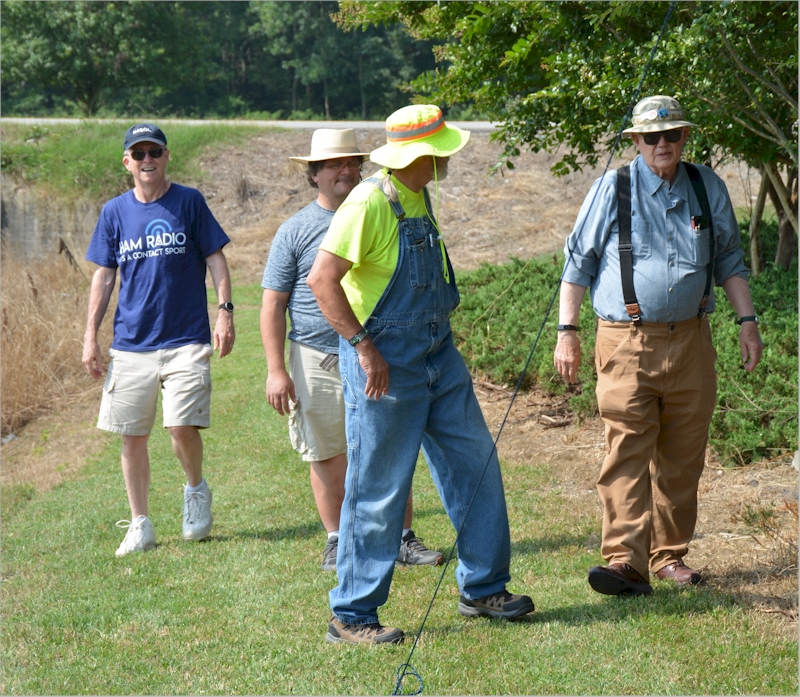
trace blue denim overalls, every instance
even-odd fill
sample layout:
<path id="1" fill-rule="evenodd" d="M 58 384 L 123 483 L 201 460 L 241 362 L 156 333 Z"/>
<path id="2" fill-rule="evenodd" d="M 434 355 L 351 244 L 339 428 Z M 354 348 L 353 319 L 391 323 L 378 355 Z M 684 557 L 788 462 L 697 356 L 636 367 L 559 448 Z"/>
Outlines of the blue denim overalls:
<path id="1" fill-rule="evenodd" d="M 364 395 L 366 379 L 355 348 L 341 338 L 339 355 L 344 391 L 349 462 L 341 517 L 337 563 L 339 585 L 330 592 L 330 607 L 339 620 L 350 625 L 378 622 L 377 609 L 386 602 L 401 538 L 405 508 L 421 446 L 445 509 L 456 529 L 460 528 L 487 462 L 488 466 L 458 542 L 457 581 L 462 594 L 474 600 L 503 590 L 509 580 L 510 535 L 500 467 L 493 442 L 473 390 L 471 377 L 452 339 L 449 316 L 460 300 L 448 257 L 449 282 L 445 281 L 438 231 L 429 218 L 405 218 L 402 204 L 389 201 L 399 222 L 399 252 L 395 272 L 374 311 L 364 324 L 389 367 L 389 391 L 377 401 Z M 429 196 L 424 189 L 425 202 L 432 219 Z"/>

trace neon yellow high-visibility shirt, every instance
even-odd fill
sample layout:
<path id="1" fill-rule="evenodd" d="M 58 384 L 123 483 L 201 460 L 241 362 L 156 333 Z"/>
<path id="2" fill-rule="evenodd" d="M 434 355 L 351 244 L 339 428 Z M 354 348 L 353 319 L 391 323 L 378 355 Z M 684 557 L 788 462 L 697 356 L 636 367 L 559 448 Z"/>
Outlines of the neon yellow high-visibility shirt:
<path id="1" fill-rule="evenodd" d="M 363 324 L 375 308 L 393 275 L 398 260 L 398 221 L 382 190 L 373 182 L 363 182 L 356 186 L 336 212 L 320 248 L 350 261 L 353 265 L 341 281 L 346 297 L 358 320 Z M 392 175 L 392 181 L 398 192 L 398 197 L 407 218 L 427 216 L 423 191 L 414 194 Z M 386 173 L 385 169 L 372 176 L 382 179 Z"/>

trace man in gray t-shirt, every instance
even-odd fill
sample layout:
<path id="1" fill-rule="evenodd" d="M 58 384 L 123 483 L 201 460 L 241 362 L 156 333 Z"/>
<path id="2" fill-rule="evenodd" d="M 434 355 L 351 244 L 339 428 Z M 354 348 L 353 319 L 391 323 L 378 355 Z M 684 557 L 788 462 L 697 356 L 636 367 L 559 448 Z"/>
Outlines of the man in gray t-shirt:
<path id="1" fill-rule="evenodd" d="M 340 516 L 347 462 L 343 393 L 338 364 L 339 338 L 322 314 L 306 279 L 335 212 L 360 180 L 361 165 L 368 155 L 359 151 L 353 130 L 319 129 L 313 132 L 310 156 L 289 158 L 304 166 L 309 185 L 319 190 L 317 199 L 283 223 L 278 230 L 271 246 L 262 282 L 263 292 L 260 326 L 267 363 L 266 398 L 280 415 L 288 414 L 290 438 L 293 446 L 310 465 L 310 479 L 319 515 L 328 535 L 322 562 L 323 570 L 335 570 Z M 426 548 L 411 530 L 412 498 L 409 494 L 398 560 L 402 564 L 442 564 L 442 554 Z M 286 367 L 284 354 L 287 325 L 286 316 L 287 308 L 290 321 L 289 372 Z"/>

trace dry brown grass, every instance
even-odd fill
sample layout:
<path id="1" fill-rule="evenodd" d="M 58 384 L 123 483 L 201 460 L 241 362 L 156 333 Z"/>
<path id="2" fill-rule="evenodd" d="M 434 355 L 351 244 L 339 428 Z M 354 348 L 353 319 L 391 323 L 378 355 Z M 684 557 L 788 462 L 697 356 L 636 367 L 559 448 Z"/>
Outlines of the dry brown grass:
<path id="1" fill-rule="evenodd" d="M 55 405 L 77 398 L 93 385 L 80 360 L 86 319 L 89 287 L 85 274 L 63 254 L 52 254 L 34 263 L 24 264 L 5 252 L 2 257 L 2 342 L 0 348 L 0 358 L 2 386 L 1 420 L 3 436 L 16 432 L 23 426 Z M 101 345 L 108 345 L 111 333 L 109 321 L 102 329 Z"/>

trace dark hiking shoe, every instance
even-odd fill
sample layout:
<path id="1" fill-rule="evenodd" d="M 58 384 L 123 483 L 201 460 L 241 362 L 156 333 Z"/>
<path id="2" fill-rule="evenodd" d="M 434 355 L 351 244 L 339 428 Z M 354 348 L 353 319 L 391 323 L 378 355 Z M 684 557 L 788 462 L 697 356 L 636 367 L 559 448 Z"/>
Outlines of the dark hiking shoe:
<path id="1" fill-rule="evenodd" d="M 337 565 L 336 567 L 338 548 L 338 536 L 329 539 L 326 544 L 323 553 L 321 568 L 325 571 L 336 571 Z"/>
<path id="2" fill-rule="evenodd" d="M 325 640 L 330 643 L 381 644 L 397 644 L 403 642 L 404 634 L 400 629 L 382 626 L 378 622 L 366 624 L 344 624 L 333 615 L 330 621 Z"/>
<path id="3" fill-rule="evenodd" d="M 415 536 L 413 530 L 409 530 L 409 532 L 403 537 L 397 559 L 398 563 L 409 565 L 430 565 L 437 566 L 443 563 L 443 557 L 441 553 L 437 551 L 430 550 L 423 544 L 421 539 Z"/>
<path id="4" fill-rule="evenodd" d="M 458 609 L 459 613 L 468 617 L 486 616 L 496 618 L 513 619 L 534 612 L 534 603 L 529 596 L 512 594 L 504 590 L 477 600 L 469 600 L 461 594 Z"/>

